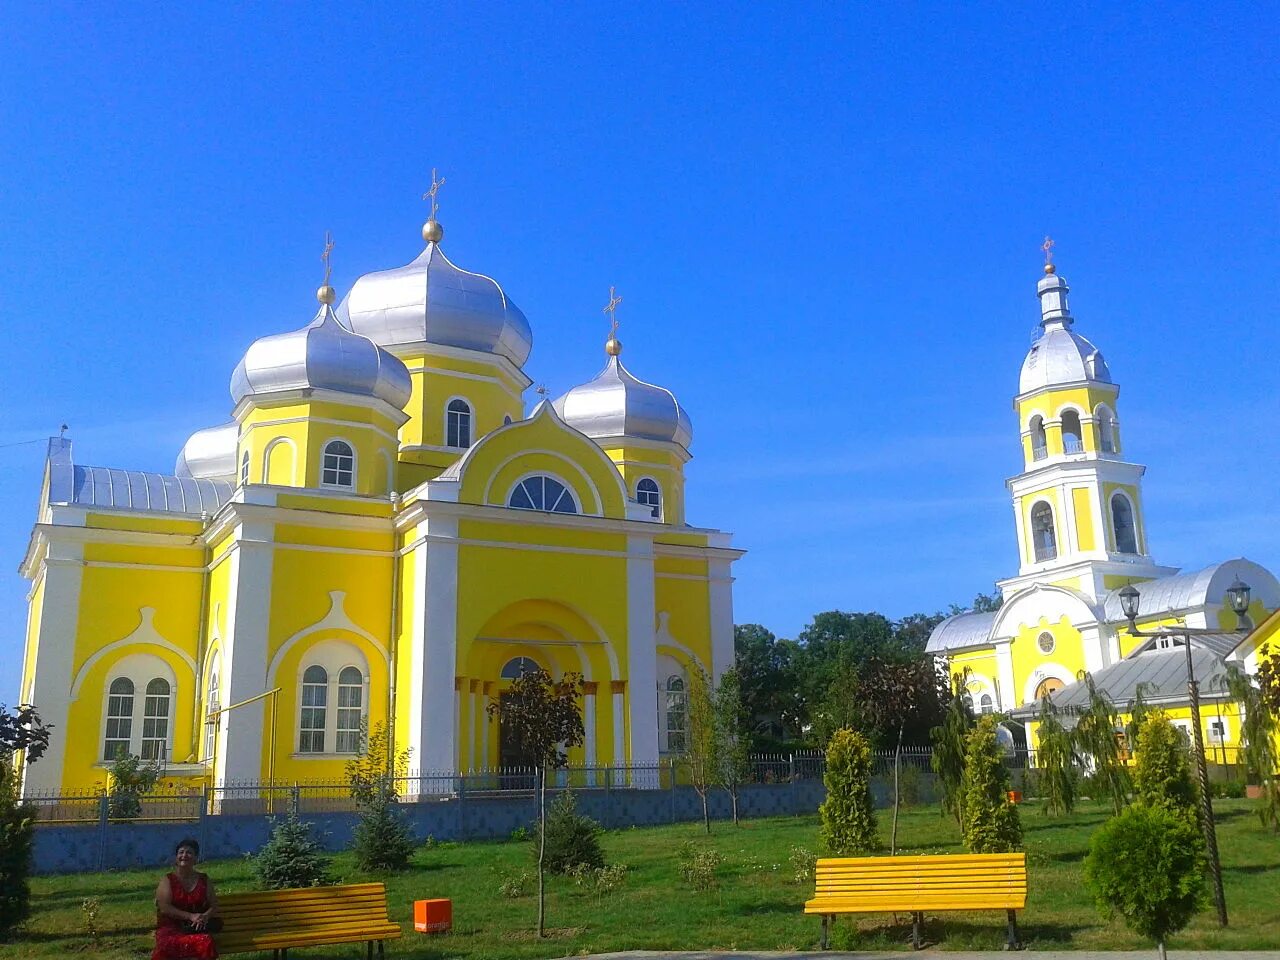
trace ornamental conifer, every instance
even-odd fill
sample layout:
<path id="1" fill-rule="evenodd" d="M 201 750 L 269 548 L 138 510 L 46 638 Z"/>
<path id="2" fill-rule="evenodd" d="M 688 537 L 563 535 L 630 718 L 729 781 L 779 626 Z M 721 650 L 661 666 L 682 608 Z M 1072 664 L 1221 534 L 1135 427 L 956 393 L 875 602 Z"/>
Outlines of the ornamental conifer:
<path id="1" fill-rule="evenodd" d="M 1022 830 L 1018 810 L 1008 797 L 1010 782 L 996 734 L 997 721 L 994 715 L 983 715 L 966 737 L 965 767 L 961 785 L 960 802 L 965 846 L 972 853 L 1003 853 L 1018 849 L 1022 843 Z"/>
<path id="2" fill-rule="evenodd" d="M 1136 766 L 1134 776 L 1135 793 L 1137 802 L 1150 807 L 1161 807 L 1184 818 L 1191 824 L 1196 824 L 1198 791 L 1192 776 L 1188 750 L 1182 734 L 1164 713 L 1158 712 L 1146 717 L 1139 731 L 1136 744 Z"/>
<path id="3" fill-rule="evenodd" d="M 863 735 L 846 727 L 834 732 L 827 748 L 824 781 L 828 795 L 819 808 L 822 840 L 830 853 L 839 856 L 871 851 L 877 846 L 876 823 L 870 787 L 872 756 L 869 743 Z"/>

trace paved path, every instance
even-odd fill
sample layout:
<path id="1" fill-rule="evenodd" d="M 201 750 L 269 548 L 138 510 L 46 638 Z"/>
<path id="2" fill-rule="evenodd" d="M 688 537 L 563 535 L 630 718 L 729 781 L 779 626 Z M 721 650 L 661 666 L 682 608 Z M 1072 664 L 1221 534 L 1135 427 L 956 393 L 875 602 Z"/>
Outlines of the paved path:
<path id="1" fill-rule="evenodd" d="M 594 955 L 583 960 L 901 960 L 905 957 L 927 957 L 936 960 L 1006 960 L 1015 957 L 1024 957 L 1028 960 L 1140 960 L 1153 960 L 1157 954 L 1153 947 L 1146 951 L 1045 951 L 1027 950 L 1012 954 L 1001 951 L 976 952 L 935 950 L 884 952 L 705 952 L 634 951 Z M 1280 960 L 1280 951 L 1189 951 L 1169 950 L 1169 960 Z"/>

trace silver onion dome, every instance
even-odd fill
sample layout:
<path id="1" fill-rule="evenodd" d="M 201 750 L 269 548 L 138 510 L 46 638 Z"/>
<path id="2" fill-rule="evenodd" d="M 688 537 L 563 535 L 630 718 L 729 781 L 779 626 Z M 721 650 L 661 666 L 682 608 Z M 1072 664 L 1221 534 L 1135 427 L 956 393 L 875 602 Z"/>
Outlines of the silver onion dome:
<path id="1" fill-rule="evenodd" d="M 532 350 L 532 333 L 527 319 L 494 279 L 456 267 L 443 253 L 438 243 L 444 231 L 434 219 L 424 227 L 425 249 L 413 262 L 398 268 L 366 274 L 358 278 L 337 309 L 339 318 L 354 331 L 383 346 L 423 342 L 490 353 L 504 357 L 521 368 Z"/>
<path id="2" fill-rule="evenodd" d="M 238 439 L 238 425 L 235 420 L 219 425 L 198 430 L 189 437 L 178 456 L 175 467 L 175 475 L 180 478 L 235 480 L 236 472 L 236 458 Z"/>
<path id="3" fill-rule="evenodd" d="M 380 399 L 399 409 L 403 409 L 411 394 L 411 381 L 407 368 L 400 360 L 365 337 L 352 332 L 339 323 L 330 304 L 322 302 L 320 309 L 310 324 L 296 331 L 264 337 L 254 342 L 236 367 L 230 385 L 233 402 L 237 403 L 249 396 L 308 389 L 323 389 Z"/>
<path id="4" fill-rule="evenodd" d="M 631 437 L 664 442 L 674 442 L 688 450 L 692 440 L 692 426 L 689 416 L 670 390 L 638 379 L 625 368 L 616 354 L 611 354 L 605 368 L 588 383 L 575 387 L 553 402 L 554 408 L 564 421 L 587 436 L 596 439 Z"/>
<path id="5" fill-rule="evenodd" d="M 1032 345 L 1022 365 L 1018 393 L 1023 394 L 1050 386 L 1087 381 L 1112 383 L 1110 371 L 1100 351 L 1089 340 L 1071 331 L 1074 320 L 1069 311 L 1067 299 L 1069 288 L 1065 280 L 1053 273 L 1049 264 L 1046 276 L 1039 281 L 1037 292 L 1041 302 L 1043 335 Z"/>

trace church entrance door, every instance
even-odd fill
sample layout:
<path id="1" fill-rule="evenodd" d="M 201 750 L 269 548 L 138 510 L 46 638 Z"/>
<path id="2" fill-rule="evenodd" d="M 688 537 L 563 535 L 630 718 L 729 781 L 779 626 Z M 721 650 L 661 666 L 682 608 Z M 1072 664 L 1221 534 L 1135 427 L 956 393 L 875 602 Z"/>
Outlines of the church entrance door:
<path id="1" fill-rule="evenodd" d="M 536 761 L 528 752 L 523 749 L 510 725 L 500 721 L 499 726 L 499 766 L 501 770 L 501 784 L 504 789 L 532 789 L 536 783 L 535 771 Z M 503 693 L 500 698 L 505 701 L 509 694 Z"/>

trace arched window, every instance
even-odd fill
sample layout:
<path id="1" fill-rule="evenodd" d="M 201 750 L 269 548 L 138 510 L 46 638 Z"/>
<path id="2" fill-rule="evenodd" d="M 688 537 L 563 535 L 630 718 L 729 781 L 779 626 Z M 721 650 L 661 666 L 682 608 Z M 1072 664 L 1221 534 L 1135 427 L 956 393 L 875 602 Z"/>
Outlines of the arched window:
<path id="1" fill-rule="evenodd" d="M 1032 448 L 1032 460 L 1041 460 L 1047 456 L 1047 441 L 1043 418 L 1037 414 L 1032 419 L 1030 425 L 1030 433 Z"/>
<path id="2" fill-rule="evenodd" d="M 335 749 L 338 753 L 359 753 L 363 697 L 364 677 L 359 669 L 350 666 L 342 669 L 338 679 L 337 714 Z"/>
<path id="3" fill-rule="evenodd" d="M 1035 558 L 1037 562 L 1055 559 L 1057 555 L 1056 541 L 1054 523 L 1052 510 L 1048 503 L 1040 501 L 1031 509 L 1031 524 Z"/>
<path id="4" fill-rule="evenodd" d="M 306 668 L 303 675 L 300 722 L 299 753 L 324 753 L 326 719 L 328 694 L 328 673 L 322 666 L 313 665 Z"/>
<path id="5" fill-rule="evenodd" d="M 686 747 L 686 724 L 688 705 L 688 700 L 685 682 L 681 676 L 673 675 L 666 680 L 665 689 L 666 751 L 674 753 L 683 752 Z"/>
<path id="6" fill-rule="evenodd" d="M 321 486 L 349 489 L 354 488 L 355 456 L 350 444 L 340 440 L 333 440 L 325 445 L 322 461 Z"/>
<path id="7" fill-rule="evenodd" d="M 1109 410 L 1101 406 L 1095 413 L 1095 422 L 1098 440 L 1098 445 L 1101 452 L 1116 453 L 1116 440 L 1115 421 Z"/>
<path id="8" fill-rule="evenodd" d="M 472 429 L 472 410 L 467 401 L 459 398 L 450 401 L 447 406 L 446 421 L 446 446 L 466 449 L 471 445 Z"/>
<path id="9" fill-rule="evenodd" d="M 241 485 L 247 485 L 249 481 L 250 463 L 250 453 L 246 450 L 242 457 L 240 467 L 240 481 Z"/>
<path id="10" fill-rule="evenodd" d="M 1051 695 L 1064 687 L 1064 683 L 1056 677 L 1049 677 L 1040 682 L 1036 688 L 1035 693 L 1035 699 L 1039 700 Z"/>
<path id="11" fill-rule="evenodd" d="M 1117 493 L 1112 496 L 1111 503 L 1112 518 L 1117 552 L 1132 554 L 1138 553 L 1135 522 L 1132 508 L 1128 500 L 1124 495 Z"/>
<path id="12" fill-rule="evenodd" d="M 662 519 L 662 495 L 660 487 L 654 479 L 644 478 L 637 483 L 637 501 L 641 504 L 649 507 L 653 518 Z"/>
<path id="13" fill-rule="evenodd" d="M 155 678 L 148 682 L 145 699 L 140 757 L 145 760 L 159 760 L 166 759 L 169 722 L 169 711 L 171 696 L 170 684 L 164 678 Z"/>
<path id="14" fill-rule="evenodd" d="M 121 754 L 128 755 L 131 751 L 132 722 L 134 703 L 134 684 L 129 678 L 118 677 L 109 685 L 106 725 L 102 760 L 111 761 Z"/>
<path id="15" fill-rule="evenodd" d="M 1061 416 L 1061 424 L 1064 452 L 1068 454 L 1083 453 L 1082 432 L 1079 414 L 1074 410 L 1064 410 Z"/>
<path id="16" fill-rule="evenodd" d="M 518 679 L 526 674 L 535 672 L 541 668 L 535 661 L 526 657 L 517 657 L 508 661 L 502 668 L 500 675 L 501 679 L 513 680 Z"/>
<path id="17" fill-rule="evenodd" d="M 989 714 L 994 712 L 994 702 L 991 695 L 985 693 L 980 696 L 979 707 L 980 713 L 985 714 Z"/>
<path id="18" fill-rule="evenodd" d="M 207 690 L 206 701 L 205 747 L 204 754 L 206 760 L 212 759 L 216 748 L 215 744 L 216 734 L 221 718 L 213 722 L 208 722 L 207 715 L 220 708 L 220 681 L 218 669 L 215 664 L 210 671 Z"/>
<path id="19" fill-rule="evenodd" d="M 513 508 L 572 514 L 579 512 L 571 492 L 560 482 L 548 476 L 533 476 L 522 480 L 513 490 L 509 498 L 508 505 Z"/>

